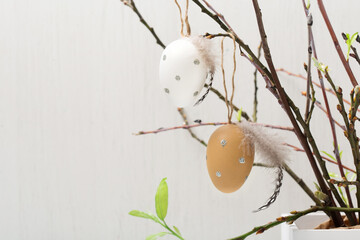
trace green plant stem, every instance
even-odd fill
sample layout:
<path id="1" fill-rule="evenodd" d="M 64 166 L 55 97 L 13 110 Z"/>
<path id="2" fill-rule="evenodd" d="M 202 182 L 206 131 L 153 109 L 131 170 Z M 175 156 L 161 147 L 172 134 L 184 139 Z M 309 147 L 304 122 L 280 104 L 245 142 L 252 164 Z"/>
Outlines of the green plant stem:
<path id="1" fill-rule="evenodd" d="M 184 240 L 184 238 L 183 238 L 174 231 L 166 224 L 165 220 L 163 220 L 164 225 L 162 224 L 160 225 L 162 225 L 173 234 L 173 235 L 182 240 Z"/>
<path id="2" fill-rule="evenodd" d="M 286 216 L 277 218 L 275 221 L 268 223 L 264 225 L 253 228 L 252 230 L 240 236 L 234 238 L 228 239 L 231 240 L 243 240 L 255 233 L 260 234 L 267 230 L 280 224 L 285 222 L 290 223 L 294 222 L 294 221 L 303 216 L 307 215 L 307 214 L 319 211 L 334 212 L 341 212 L 350 213 L 360 211 L 360 208 L 346 208 L 338 207 L 319 206 L 315 206 L 303 211 L 297 211 L 291 212 L 294 214 Z"/>
<path id="3" fill-rule="evenodd" d="M 311 13 L 307 18 L 308 23 L 308 63 L 306 68 L 307 74 L 307 78 L 306 95 L 306 99 L 305 118 L 305 123 L 306 121 L 309 125 L 310 119 L 309 121 L 310 109 L 310 85 L 312 85 L 312 81 L 311 76 L 311 58 L 312 54 L 311 39 L 311 28 L 313 21 Z M 314 105 L 315 98 L 312 95 L 312 105 Z M 313 90 L 313 86 L 312 86 L 312 90 Z"/>

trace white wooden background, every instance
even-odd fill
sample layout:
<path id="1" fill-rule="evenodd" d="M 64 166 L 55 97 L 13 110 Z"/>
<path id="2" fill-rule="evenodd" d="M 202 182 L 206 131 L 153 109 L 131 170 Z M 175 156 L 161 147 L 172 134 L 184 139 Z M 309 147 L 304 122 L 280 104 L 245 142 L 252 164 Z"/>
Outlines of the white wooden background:
<path id="1" fill-rule="evenodd" d="M 162 50 L 131 10 L 116 0 L 18 0 L 4 1 L 0 2 L 0 238 L 8 240 L 116 240 L 137 240 L 163 229 L 151 222 L 129 216 L 128 212 L 133 209 L 154 211 L 154 195 L 158 184 L 163 177 L 167 177 L 170 191 L 168 223 L 178 226 L 186 239 L 225 239 L 244 233 L 256 225 L 267 223 L 282 213 L 307 208 L 312 202 L 287 175 L 280 197 L 270 209 L 256 214 L 250 212 L 265 202 L 272 192 L 274 176 L 271 170 L 254 168 L 246 184 L 234 194 L 222 194 L 213 187 L 208 176 L 205 161 L 205 148 L 182 130 L 153 135 L 135 137 L 131 133 L 182 124 L 181 118 L 161 90 L 158 83 L 158 62 Z M 302 66 L 307 57 L 306 34 L 306 21 L 300 1 L 262 0 L 261 4 L 270 45 L 276 66 L 286 68 L 296 73 L 304 73 Z M 179 22 L 177 10 L 172 0 L 136 0 L 138 8 L 166 44 L 179 37 Z M 250 0 L 213 1 L 214 6 L 225 15 L 241 38 L 255 50 L 260 40 Z M 331 42 L 315 1 L 311 0 L 314 17 L 314 30 L 320 59 L 328 65 L 337 84 L 343 84 L 346 97 L 350 85 Z M 357 0 L 335 1 L 325 1 L 338 37 L 342 31 L 352 33 L 359 31 L 358 11 L 360 4 Z M 251 115 L 253 96 L 253 68 L 243 59 L 238 58 L 235 102 Z M 289 122 L 274 98 L 264 87 L 263 81 L 259 79 L 259 122 L 289 126 Z M 226 119 L 225 105 L 211 93 L 204 103 L 197 107 L 186 109 L 190 120 L 222 121 Z M 190 21 L 194 34 L 215 33 L 221 31 L 214 22 L 201 13 L 195 4 L 190 5 Z M 332 152 L 332 141 L 330 133 L 325 131 L 329 126 L 323 113 L 316 108 L 312 128 L 322 150 Z M 304 154 L 294 153 L 290 155 L 292 168 L 313 188 L 313 177 Z M 304 107 L 304 99 L 299 92 L 305 89 L 304 81 L 280 74 L 281 80 L 298 105 Z M 345 150 L 344 161 L 352 167 L 348 144 L 343 140 L 342 133 L 338 130 L 341 148 Z M 279 227 L 253 239 L 279 239 Z M 206 141 L 214 128 L 206 127 L 193 130 Z M 299 146 L 295 137 L 290 133 L 279 132 L 284 140 Z M 227 66 L 231 66 L 231 42 L 226 42 Z M 221 89 L 220 75 L 216 75 L 215 87 Z M 359 77 L 359 67 L 353 64 L 354 71 Z M 318 100 L 323 101 L 319 91 Z M 215 48 L 220 47 L 215 39 Z"/>

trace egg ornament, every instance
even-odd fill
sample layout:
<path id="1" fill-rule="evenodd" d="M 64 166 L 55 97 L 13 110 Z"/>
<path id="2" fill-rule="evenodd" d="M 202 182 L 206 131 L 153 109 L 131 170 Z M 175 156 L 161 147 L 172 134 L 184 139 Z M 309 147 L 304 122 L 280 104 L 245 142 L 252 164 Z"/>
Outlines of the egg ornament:
<path id="1" fill-rule="evenodd" d="M 209 40 L 202 37 L 184 37 L 171 43 L 166 47 L 161 56 L 159 68 L 159 72 L 160 84 L 165 94 L 169 95 L 173 103 L 178 107 L 185 107 L 193 104 L 199 96 L 209 73 L 214 71 L 214 65 L 209 54 Z"/>
<path id="2" fill-rule="evenodd" d="M 253 165 L 255 150 L 254 145 L 251 140 L 247 137 L 239 126 L 234 124 L 227 124 L 216 129 L 209 139 L 206 155 L 207 169 L 212 182 L 217 189 L 225 193 L 230 193 L 236 191 L 243 185 L 251 171 Z"/>

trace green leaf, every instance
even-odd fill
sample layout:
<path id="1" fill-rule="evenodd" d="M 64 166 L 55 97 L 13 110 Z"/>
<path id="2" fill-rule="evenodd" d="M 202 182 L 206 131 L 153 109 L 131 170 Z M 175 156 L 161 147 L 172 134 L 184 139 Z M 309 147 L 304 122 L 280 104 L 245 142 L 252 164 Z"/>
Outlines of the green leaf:
<path id="1" fill-rule="evenodd" d="M 337 187 L 342 199 L 347 206 L 348 207 L 349 207 L 348 200 L 346 196 L 344 196 L 343 192 L 341 188 L 342 187 Z"/>
<path id="2" fill-rule="evenodd" d="M 325 73 L 325 69 L 327 68 L 324 64 L 320 62 L 315 58 L 313 56 L 312 60 L 313 59 L 315 67 L 322 72 Z"/>
<path id="3" fill-rule="evenodd" d="M 176 226 L 173 226 L 174 229 L 176 233 L 180 235 L 181 237 L 181 234 L 179 230 Z"/>
<path id="4" fill-rule="evenodd" d="M 310 7 L 310 0 L 308 0 L 307 3 L 306 8 L 309 9 Z"/>
<path id="5" fill-rule="evenodd" d="M 329 198 L 328 195 L 327 195 L 324 193 L 320 191 L 315 191 L 314 193 L 315 197 L 319 199 L 319 200 L 326 201 L 324 202 L 328 201 Z"/>
<path id="6" fill-rule="evenodd" d="M 157 190 L 155 198 L 155 205 L 157 216 L 162 220 L 164 220 L 167 214 L 168 204 L 168 187 L 166 182 L 166 178 L 164 178 L 160 183 Z"/>
<path id="7" fill-rule="evenodd" d="M 241 107 L 237 114 L 237 118 L 238 122 L 241 122 L 241 119 L 242 109 Z"/>
<path id="8" fill-rule="evenodd" d="M 354 181 L 356 177 L 356 173 L 355 175 L 354 173 L 350 179 L 350 181 Z"/>
<path id="9" fill-rule="evenodd" d="M 160 223 L 160 221 L 157 217 L 150 213 L 146 213 L 138 210 L 133 210 L 129 212 L 129 215 L 136 216 L 134 217 L 139 217 L 152 220 L 158 223 Z"/>
<path id="10" fill-rule="evenodd" d="M 335 157 L 328 153 L 324 151 L 320 151 L 325 154 L 330 158 L 336 162 L 336 161 Z"/>
<path id="11" fill-rule="evenodd" d="M 357 32 L 353 34 L 350 40 L 350 45 L 351 45 L 355 42 L 357 35 L 358 37 L 358 32 Z"/>
<path id="12" fill-rule="evenodd" d="M 358 37 L 358 32 L 354 33 L 350 38 L 350 35 L 348 33 L 346 34 L 347 38 L 346 42 L 348 47 L 347 55 L 347 59 L 346 60 L 350 59 L 349 58 L 349 56 L 352 44 L 353 44 L 356 39 L 357 35 Z"/>
<path id="13" fill-rule="evenodd" d="M 155 240 L 159 238 L 160 237 L 162 237 L 168 234 L 171 234 L 167 232 L 160 232 L 155 234 L 149 235 L 150 236 L 146 237 L 146 240 Z"/>
<path id="14" fill-rule="evenodd" d="M 336 174 L 332 172 L 329 172 L 329 176 L 333 178 L 338 178 L 340 177 Z"/>

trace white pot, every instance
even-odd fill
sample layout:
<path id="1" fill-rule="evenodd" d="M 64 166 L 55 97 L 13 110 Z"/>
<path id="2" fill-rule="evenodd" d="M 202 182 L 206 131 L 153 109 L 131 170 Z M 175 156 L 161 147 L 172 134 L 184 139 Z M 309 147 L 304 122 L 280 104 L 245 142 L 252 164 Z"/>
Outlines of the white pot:
<path id="1" fill-rule="evenodd" d="M 360 229 L 327 229 L 323 230 L 315 229 L 313 228 L 324 222 L 329 219 L 326 215 L 322 214 L 311 214 L 304 216 L 299 219 L 292 224 L 288 224 L 284 223 L 281 226 L 281 240 L 320 240 L 324 239 L 329 240 L 341 240 L 360 239 Z"/>

